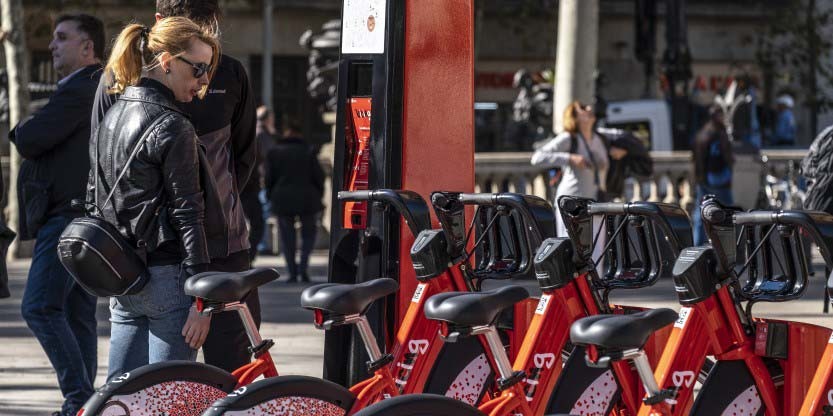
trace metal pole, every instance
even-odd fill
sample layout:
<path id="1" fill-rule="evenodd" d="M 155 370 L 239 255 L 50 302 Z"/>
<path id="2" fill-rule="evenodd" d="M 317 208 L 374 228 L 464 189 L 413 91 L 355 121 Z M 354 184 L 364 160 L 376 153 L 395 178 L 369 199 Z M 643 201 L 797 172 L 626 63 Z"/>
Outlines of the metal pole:
<path id="1" fill-rule="evenodd" d="M 263 38 L 261 88 L 262 104 L 267 106 L 273 109 L 273 98 L 272 94 L 273 88 L 273 74 L 272 57 L 273 53 L 272 42 L 272 35 L 273 5 L 272 0 L 264 0 L 263 7 Z"/>
<path id="2" fill-rule="evenodd" d="M 555 87 L 555 94 L 553 114 L 555 132 L 562 129 L 562 114 L 567 105 L 574 100 L 579 100 L 585 103 L 591 103 L 594 97 L 594 74 L 597 68 L 598 40 L 599 0 L 560 0 L 559 12 Z"/>

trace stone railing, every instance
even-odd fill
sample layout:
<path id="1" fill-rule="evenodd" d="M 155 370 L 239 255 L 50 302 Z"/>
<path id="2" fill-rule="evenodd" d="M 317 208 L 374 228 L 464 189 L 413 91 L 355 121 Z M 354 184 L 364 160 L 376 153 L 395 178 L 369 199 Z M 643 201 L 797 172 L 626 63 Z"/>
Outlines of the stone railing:
<path id="1" fill-rule="evenodd" d="M 554 190 L 548 185 L 549 179 L 546 169 L 530 165 L 531 153 L 479 153 L 475 155 L 475 174 L 476 192 L 495 192 L 506 191 L 530 194 L 552 201 Z M 694 203 L 694 190 L 691 184 L 692 168 L 691 151 L 651 152 L 654 163 L 654 175 L 647 179 L 627 178 L 623 200 L 640 200 L 657 201 L 678 204 L 690 210 Z M 768 170 L 780 176 L 786 171 L 790 161 L 800 161 L 807 152 L 803 150 L 768 150 L 761 153 L 769 159 L 765 167 L 759 154 L 736 154 L 735 158 L 733 191 L 736 203 L 746 208 L 753 208 L 758 198 L 764 172 Z"/>
<path id="2" fill-rule="evenodd" d="M 475 153 L 475 192 L 516 192 L 535 195 L 553 201 L 554 191 L 548 183 L 547 169 L 529 164 L 531 153 L 527 152 L 511 153 Z M 624 200 L 642 200 L 667 202 L 681 205 L 690 211 L 694 203 L 694 192 L 690 180 L 692 172 L 690 151 L 672 152 L 651 152 L 654 163 L 654 174 L 651 178 L 640 180 L 633 178 L 626 179 Z M 741 154 L 735 156 L 733 192 L 736 204 L 749 208 L 755 207 L 764 174 L 769 171 L 777 176 L 783 175 L 791 162 L 801 160 L 807 152 L 803 150 L 767 150 L 762 153 L 768 158 L 765 166 L 759 154 Z M 322 216 L 322 227 L 316 246 L 322 248 L 327 247 L 330 214 L 331 162 L 327 154 L 321 154 L 320 162 L 327 175 L 324 200 L 325 210 Z M 6 187 L 9 179 L 9 158 L 5 156 L 0 160 Z M 275 223 L 267 224 L 267 230 L 273 234 L 273 241 L 277 245 Z M 27 246 L 23 251 L 24 256 L 31 249 Z"/>

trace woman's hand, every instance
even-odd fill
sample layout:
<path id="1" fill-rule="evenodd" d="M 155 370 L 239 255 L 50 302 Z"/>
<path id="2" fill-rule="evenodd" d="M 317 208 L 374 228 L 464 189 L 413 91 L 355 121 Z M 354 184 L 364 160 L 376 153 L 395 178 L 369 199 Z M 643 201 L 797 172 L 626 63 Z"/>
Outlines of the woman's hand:
<path id="1" fill-rule="evenodd" d="M 590 164 L 584 156 L 577 154 L 571 154 L 569 158 L 569 162 L 572 167 L 577 168 L 591 168 Z"/>
<path id="2" fill-rule="evenodd" d="M 624 158 L 627 154 L 628 153 L 626 149 L 624 149 L 617 147 L 610 147 L 609 153 L 610 157 L 614 160 L 620 160 Z"/>
<path id="3" fill-rule="evenodd" d="M 203 316 L 197 311 L 196 305 L 192 305 L 189 311 L 189 314 L 185 324 L 182 330 L 182 334 L 185 338 L 187 344 L 195 350 L 200 348 L 205 341 L 210 327 L 211 315 Z"/>

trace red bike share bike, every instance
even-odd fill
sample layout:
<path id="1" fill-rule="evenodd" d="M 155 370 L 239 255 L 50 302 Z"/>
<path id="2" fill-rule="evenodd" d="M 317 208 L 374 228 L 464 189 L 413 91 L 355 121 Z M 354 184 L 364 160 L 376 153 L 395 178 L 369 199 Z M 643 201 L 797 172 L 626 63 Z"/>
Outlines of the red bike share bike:
<path id="1" fill-rule="evenodd" d="M 808 237 L 817 245 L 827 267 L 833 266 L 833 216 L 825 213 L 793 211 L 771 211 L 741 212 L 722 205 L 714 198 L 706 198 L 701 208 L 710 245 L 685 249 L 677 260 L 673 272 L 676 290 L 682 307 L 679 314 L 667 309 L 648 315 L 593 317 L 578 321 L 570 331 L 573 343 L 588 346 L 587 360 L 597 365 L 630 362 L 636 367 L 647 392 L 637 415 L 806 415 L 800 409 L 830 334 L 830 329 L 802 323 L 753 317 L 751 311 L 756 302 L 785 302 L 800 297 L 806 289 L 809 274 L 808 257 L 803 240 Z M 654 331 L 672 324 L 672 332 L 656 370 L 652 372 L 642 350 L 645 341 Z M 694 376 L 708 355 L 713 356 L 717 361 L 695 399 L 694 394 Z"/>
<path id="2" fill-rule="evenodd" d="M 436 395 L 403 396 L 379 403 L 366 409 L 358 415 L 415 415 L 427 413 L 438 415 L 537 415 L 560 410 L 559 405 L 574 414 L 605 414 L 638 409 L 642 392 L 636 373 L 625 363 L 616 363 L 611 370 L 585 366 L 582 348 L 575 349 L 562 370 L 562 352 L 567 346 L 570 324 L 579 318 L 606 312 L 629 313 L 639 308 L 607 306 L 607 292 L 618 287 L 643 287 L 653 284 L 672 259 L 665 258 L 662 253 L 679 251 L 683 246 L 680 241 L 690 244 L 690 227 L 686 213 L 673 205 L 645 203 L 616 204 L 598 203 L 582 198 L 563 198 L 559 203 L 573 239 L 549 238 L 540 245 L 534 259 L 537 278 L 543 292 L 519 354 L 512 366 L 507 355 L 497 342 L 493 342 L 492 353 L 497 359 L 500 395 L 480 402 L 479 409 L 458 404 Z M 516 287 L 485 293 L 445 293 L 434 296 L 425 304 L 426 317 L 443 322 L 442 335 L 447 342 L 477 334 L 484 335 L 493 340 L 497 338 L 494 322 L 500 311 L 525 298 L 527 292 Z M 460 200 L 510 207 L 523 215 L 528 235 L 541 235 L 535 217 L 530 215 L 530 206 L 553 215 L 548 203 L 536 197 L 515 194 L 473 195 L 463 194 Z M 602 279 L 596 272 L 597 261 L 592 260 L 593 247 L 600 239 L 593 236 L 593 215 L 602 216 L 607 223 L 599 229 L 607 234 L 605 272 Z M 659 357 L 663 341 L 658 335 L 655 358 Z"/>
<path id="3" fill-rule="evenodd" d="M 369 191 L 339 192 L 340 201 L 362 201 L 392 209 L 400 215 L 416 238 L 410 252 L 419 282 L 401 325 L 392 341 L 390 353 L 384 352 L 365 315 L 371 304 L 398 290 L 398 284 L 391 278 L 380 278 L 357 284 L 318 284 L 305 289 L 301 297 L 301 305 L 314 311 L 314 324 L 321 330 L 341 326 L 354 326 L 368 354 L 367 370 L 372 376 L 348 389 L 338 386 L 341 408 L 350 414 L 380 400 L 399 395 L 427 391 L 435 391 L 465 402 L 475 403 L 492 392 L 493 359 L 488 353 L 490 339 L 473 337 L 466 342 L 448 347 L 438 337 L 439 323 L 426 319 L 422 313 L 426 300 L 434 294 L 462 290 L 478 290 L 481 282 L 487 279 L 506 278 L 526 274 L 532 269 L 531 252 L 521 240 L 516 220 L 511 213 L 477 209 L 467 233 L 465 224 L 464 207 L 455 193 L 433 193 L 432 202 L 442 229 L 431 229 L 427 203 L 415 192 L 381 189 Z M 245 414 L 250 411 L 264 414 L 280 405 L 285 397 L 310 396 L 320 389 L 332 389 L 332 383 L 317 379 L 306 379 L 288 383 L 281 378 L 262 380 L 241 388 L 215 403 L 205 412 L 206 416 Z M 468 240 L 476 224 L 480 224 L 480 236 L 467 253 Z M 471 266 L 471 257 L 476 248 L 480 253 L 476 267 Z M 514 331 L 502 331 L 504 338 L 511 344 Z M 506 227 L 498 227 L 501 220 Z"/>

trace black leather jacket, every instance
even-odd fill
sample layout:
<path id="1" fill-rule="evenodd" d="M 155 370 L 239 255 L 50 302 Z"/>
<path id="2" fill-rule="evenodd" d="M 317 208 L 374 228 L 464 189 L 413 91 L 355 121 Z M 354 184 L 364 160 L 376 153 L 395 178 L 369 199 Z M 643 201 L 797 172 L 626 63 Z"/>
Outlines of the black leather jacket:
<path id="1" fill-rule="evenodd" d="M 209 240 L 223 235 L 225 222 L 211 175 L 207 174 L 204 151 L 200 149 L 195 131 L 187 116 L 175 105 L 173 93 L 159 82 L 144 77 L 137 86 L 127 88 L 114 106 L 110 108 L 95 134 L 97 140 L 90 146 L 91 173 L 87 199 L 101 209 L 105 219 L 118 226 L 121 232 L 132 242 L 145 241 L 151 258 L 155 249 L 167 241 L 178 241 L 184 266 L 190 266 L 210 262 Z M 107 196 L 135 146 L 146 131 L 149 136 L 127 169 L 110 202 L 104 206 Z M 100 188 L 97 197 L 94 191 L 95 178 L 96 174 Z M 96 168 L 96 145 L 98 151 Z"/>

